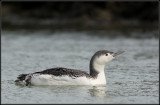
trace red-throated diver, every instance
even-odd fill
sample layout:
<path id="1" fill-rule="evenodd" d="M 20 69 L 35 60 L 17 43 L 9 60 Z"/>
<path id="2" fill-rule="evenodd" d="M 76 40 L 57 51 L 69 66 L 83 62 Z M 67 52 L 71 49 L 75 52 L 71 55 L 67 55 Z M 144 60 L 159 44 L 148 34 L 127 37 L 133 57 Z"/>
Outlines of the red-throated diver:
<path id="1" fill-rule="evenodd" d="M 116 53 L 105 50 L 99 50 L 101 51 L 97 51 L 92 57 L 90 61 L 90 74 L 89 74 L 84 71 L 77 70 L 65 68 L 59 67 L 55 68 L 47 69 L 43 71 L 26 74 L 20 74 L 15 81 L 17 83 L 25 83 L 26 86 L 30 85 L 28 84 L 39 85 L 94 85 L 106 85 L 106 80 L 104 71 L 105 65 L 115 57 L 115 56 L 120 54 L 124 52 L 125 51 L 123 51 Z"/>

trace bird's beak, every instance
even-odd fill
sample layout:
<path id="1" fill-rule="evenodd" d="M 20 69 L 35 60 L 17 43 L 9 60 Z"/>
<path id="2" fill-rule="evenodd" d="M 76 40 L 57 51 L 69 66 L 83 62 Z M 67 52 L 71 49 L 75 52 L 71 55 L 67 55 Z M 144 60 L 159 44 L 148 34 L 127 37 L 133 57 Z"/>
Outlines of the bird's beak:
<path id="1" fill-rule="evenodd" d="M 114 57 L 125 52 L 126 51 L 120 51 L 116 53 L 113 53 L 113 57 Z"/>

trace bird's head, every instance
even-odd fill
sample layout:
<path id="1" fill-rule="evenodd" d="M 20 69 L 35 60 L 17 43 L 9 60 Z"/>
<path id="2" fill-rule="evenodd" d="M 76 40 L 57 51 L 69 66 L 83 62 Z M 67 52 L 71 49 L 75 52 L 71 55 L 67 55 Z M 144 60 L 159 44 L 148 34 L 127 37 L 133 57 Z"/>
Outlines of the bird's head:
<path id="1" fill-rule="evenodd" d="M 99 50 L 101 51 L 97 51 L 93 56 L 94 58 L 94 62 L 100 65 L 105 65 L 106 64 L 110 61 L 116 57 L 114 56 L 116 56 L 124 52 L 125 51 L 119 51 L 121 52 L 115 53 L 110 51 L 104 50 Z"/>

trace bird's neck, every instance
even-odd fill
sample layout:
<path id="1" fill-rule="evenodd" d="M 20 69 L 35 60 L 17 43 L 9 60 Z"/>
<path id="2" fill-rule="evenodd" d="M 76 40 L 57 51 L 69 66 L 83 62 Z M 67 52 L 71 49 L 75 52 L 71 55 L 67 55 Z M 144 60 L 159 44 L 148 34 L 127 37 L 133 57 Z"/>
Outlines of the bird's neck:
<path id="1" fill-rule="evenodd" d="M 104 74 L 104 72 L 105 65 L 102 65 L 97 63 L 92 60 L 90 62 L 90 74 L 93 78 L 97 78 L 99 74 Z M 106 75 L 104 75 L 104 76 L 105 76 Z"/>

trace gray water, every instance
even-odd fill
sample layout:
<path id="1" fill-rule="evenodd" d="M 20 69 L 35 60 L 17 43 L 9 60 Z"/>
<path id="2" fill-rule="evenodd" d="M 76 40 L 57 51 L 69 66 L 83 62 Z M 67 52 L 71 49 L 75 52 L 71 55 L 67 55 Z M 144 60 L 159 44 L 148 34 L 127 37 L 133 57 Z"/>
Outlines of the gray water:
<path id="1" fill-rule="evenodd" d="M 120 32 L 98 32 L 78 31 L 80 32 L 72 31 L 57 31 L 53 32 L 47 31 L 33 31 L 29 32 L 23 31 L 2 31 L 2 40 L 1 44 L 2 48 L 1 61 L 1 73 L 2 78 L 1 82 L 2 86 L 1 99 L 3 104 L 14 103 L 22 104 L 27 104 L 34 103 L 32 104 L 43 103 L 51 104 L 60 103 L 79 103 L 83 104 L 88 103 L 88 104 L 101 103 L 101 104 L 108 103 L 106 104 L 113 103 L 113 104 L 120 103 L 127 103 L 131 104 L 144 103 L 159 103 L 159 69 L 158 67 L 159 63 L 158 42 L 159 44 L 158 38 L 154 37 L 158 34 L 155 32 L 148 32 L 146 33 L 137 31 L 136 32 L 124 33 L 130 35 L 128 37 L 118 36 L 114 37 L 114 35 L 120 34 L 124 34 Z M 13 82 L 19 74 L 26 73 L 30 73 L 43 70 L 54 67 L 64 67 L 83 70 L 89 73 L 89 62 L 92 55 L 97 51 L 103 49 L 115 52 L 122 50 L 126 52 L 118 56 L 112 61 L 107 64 L 105 68 L 105 72 L 107 83 L 107 85 L 103 87 L 99 86 L 98 87 L 86 86 L 31 86 L 29 87 L 17 85 Z M 135 34 L 139 36 L 143 36 L 148 35 L 153 37 L 143 38 L 131 37 Z"/>

